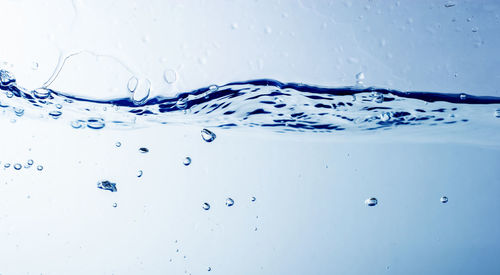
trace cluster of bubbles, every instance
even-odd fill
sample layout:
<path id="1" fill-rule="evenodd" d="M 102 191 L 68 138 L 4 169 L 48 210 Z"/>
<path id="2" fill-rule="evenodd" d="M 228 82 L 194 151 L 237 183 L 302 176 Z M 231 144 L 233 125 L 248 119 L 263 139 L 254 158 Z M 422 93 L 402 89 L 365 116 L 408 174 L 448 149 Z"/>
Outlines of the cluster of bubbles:
<path id="1" fill-rule="evenodd" d="M 228 197 L 227 199 L 226 197 L 225 204 L 228 208 L 229 207 L 233 206 L 235 203 L 234 199 L 233 199 L 230 197 Z M 204 202 L 202 206 L 202 209 L 205 210 L 209 210 L 211 207 L 209 203 L 208 202 Z M 251 202 L 255 202 L 256 201 L 256 197 L 251 197 Z"/>
<path id="2" fill-rule="evenodd" d="M 26 169 L 33 167 L 34 163 L 35 162 L 31 159 L 28 159 L 24 165 L 20 163 L 15 163 L 12 165 L 8 162 L 4 163 L 3 168 L 4 166 L 4 169 L 10 168 L 11 166 L 16 170 L 20 170 L 24 167 Z M 36 170 L 41 171 L 45 168 L 41 165 L 37 165 L 36 168 Z"/>

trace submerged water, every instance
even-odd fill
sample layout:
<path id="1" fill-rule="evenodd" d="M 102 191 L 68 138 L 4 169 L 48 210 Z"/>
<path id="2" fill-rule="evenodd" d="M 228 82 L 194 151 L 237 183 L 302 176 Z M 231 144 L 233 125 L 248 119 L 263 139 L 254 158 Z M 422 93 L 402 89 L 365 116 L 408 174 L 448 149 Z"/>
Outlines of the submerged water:
<path id="1" fill-rule="evenodd" d="M 500 207 L 500 150 L 500 98 L 455 94 L 408 92 L 362 86 L 329 88 L 264 79 L 206 87 L 172 97 L 149 97 L 149 86 L 133 78 L 126 84 L 131 97 L 102 100 L 73 96 L 70 91 L 56 91 L 46 88 L 27 90 L 8 71 L 0 71 L 3 144 L 1 159 L 2 171 L 0 230 L 4 255 L 0 261 L 5 273 L 82 274 L 338 274 L 364 273 L 383 274 L 490 273 L 500 268 L 495 256 L 500 244 L 497 234 L 500 222 L 494 211 Z M 21 264 L 24 258 L 33 259 L 30 267 Z M 170 80 L 176 75 L 169 72 L 166 77 Z"/>

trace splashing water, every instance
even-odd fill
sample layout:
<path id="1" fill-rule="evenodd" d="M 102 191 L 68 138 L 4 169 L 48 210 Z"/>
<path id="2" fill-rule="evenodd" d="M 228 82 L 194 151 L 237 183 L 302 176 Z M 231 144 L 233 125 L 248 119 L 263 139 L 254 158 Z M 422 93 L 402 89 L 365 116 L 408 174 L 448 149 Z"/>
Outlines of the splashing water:
<path id="1" fill-rule="evenodd" d="M 28 91 L 17 84 L 12 74 L 2 69 L 0 73 L 0 88 L 6 96 L 0 104 L 4 111 L 4 115 L 8 115 L 9 111 L 19 117 L 53 118 L 59 121 L 66 121 L 75 129 L 89 128 L 97 130 L 106 127 L 141 127 L 151 123 L 168 124 L 191 124 L 203 126 L 224 128 L 245 127 L 267 129 L 279 132 L 350 132 L 386 130 L 396 128 L 468 125 L 475 127 L 483 123 L 486 118 L 494 119 L 498 117 L 500 97 L 483 97 L 464 94 L 452 94 L 417 92 L 408 92 L 370 87 L 325 88 L 293 83 L 287 83 L 266 79 L 231 83 L 221 86 L 214 85 L 185 93 L 181 93 L 175 97 L 161 97 L 149 98 L 149 82 L 143 85 L 137 78 L 132 78 L 127 85 L 133 95 L 129 98 L 119 98 L 108 100 L 96 100 L 79 97 L 45 88 Z M 204 128 L 202 135 L 206 142 L 214 141 L 216 135 Z"/>

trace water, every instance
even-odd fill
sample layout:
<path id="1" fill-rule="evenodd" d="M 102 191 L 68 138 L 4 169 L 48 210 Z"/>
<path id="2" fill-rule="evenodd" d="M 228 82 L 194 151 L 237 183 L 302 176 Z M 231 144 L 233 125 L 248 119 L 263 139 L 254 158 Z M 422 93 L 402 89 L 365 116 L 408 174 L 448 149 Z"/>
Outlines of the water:
<path id="1" fill-rule="evenodd" d="M 4 246 L 13 247 L 25 258 L 36 250 L 40 254 L 48 248 L 71 269 L 77 255 L 85 255 L 87 273 L 128 273 L 121 263 L 126 261 L 139 275 L 144 267 L 150 272 L 201 274 L 205 272 L 256 274 L 308 274 L 312 267 L 316 274 L 347 273 L 361 261 L 370 267 L 361 270 L 379 274 L 389 271 L 399 273 L 414 269 L 428 274 L 427 265 L 440 272 L 453 270 L 453 261 L 469 255 L 482 255 L 481 266 L 496 266 L 495 252 L 500 245 L 496 237 L 499 223 L 488 211 L 500 207 L 497 199 L 499 174 L 499 98 L 475 96 L 461 92 L 454 94 L 398 91 L 390 89 L 361 86 L 330 88 L 264 79 L 209 86 L 171 97 L 157 96 L 138 101 L 130 97 L 96 100 L 49 89 L 30 91 L 13 79 L 13 74 L 4 72 L 0 97 L 2 116 L 1 122 L 5 133 L 17 133 L 3 136 L 5 146 L 2 155 L 2 193 L 11 195 L 2 197 L 4 213 L 22 212 L 19 217 L 44 217 L 43 221 L 39 219 L 3 217 Z M 118 261 L 100 264 L 105 253 Z M 126 83 L 134 91 L 141 88 L 138 77 L 137 85 Z M 32 272 L 48 270 L 35 264 Z M 32 166 L 37 169 L 23 169 L 20 163 Z M 365 82 L 367 78 L 358 76 L 356 81 Z M 18 257 L 6 255 L 9 262 Z M 472 263 L 468 271 L 479 268 Z"/>

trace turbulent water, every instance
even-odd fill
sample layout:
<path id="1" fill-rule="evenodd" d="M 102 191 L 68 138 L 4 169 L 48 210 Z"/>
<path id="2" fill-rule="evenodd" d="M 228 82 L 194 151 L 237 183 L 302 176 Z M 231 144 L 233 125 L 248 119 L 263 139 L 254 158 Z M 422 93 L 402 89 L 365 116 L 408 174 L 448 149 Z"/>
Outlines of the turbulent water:
<path id="1" fill-rule="evenodd" d="M 128 86 L 130 97 L 104 100 L 77 97 L 67 93 L 46 88 L 41 88 L 30 91 L 18 84 L 12 74 L 3 70 L 0 73 L 1 83 L 0 87 L 5 96 L 0 102 L 4 115 L 11 115 L 13 122 L 17 117 L 28 116 L 44 119 L 55 119 L 64 121 L 74 128 L 85 128 L 100 129 L 106 127 L 142 127 L 150 123 L 169 124 L 173 123 L 194 124 L 212 127 L 253 127 L 268 128 L 278 132 L 295 131 L 329 132 L 348 131 L 369 131 L 402 127 L 449 125 L 454 124 L 477 124 L 485 114 L 491 117 L 500 117 L 500 97 L 483 97 L 464 94 L 452 94 L 421 92 L 408 92 L 379 88 L 358 86 L 337 88 L 327 88 L 295 83 L 283 83 L 275 80 L 265 79 L 230 83 L 220 86 L 213 85 L 188 92 L 181 93 L 174 97 L 159 97 L 149 98 L 149 91 L 137 91 L 137 79 L 132 78 Z"/>

